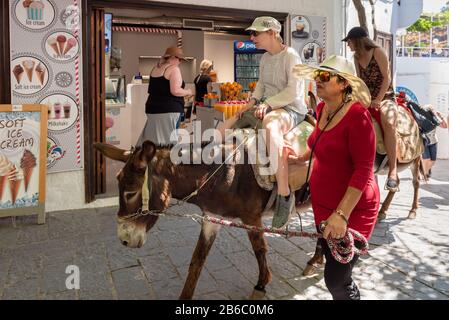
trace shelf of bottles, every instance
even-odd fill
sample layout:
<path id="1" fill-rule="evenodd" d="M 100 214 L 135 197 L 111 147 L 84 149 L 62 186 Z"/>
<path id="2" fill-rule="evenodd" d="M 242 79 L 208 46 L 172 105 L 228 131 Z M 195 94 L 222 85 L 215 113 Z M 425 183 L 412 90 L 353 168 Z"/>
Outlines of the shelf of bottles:
<path id="1" fill-rule="evenodd" d="M 259 63 L 263 53 L 235 53 L 235 81 L 241 84 L 243 88 L 243 91 L 249 91 L 249 83 L 253 82 L 258 80 L 259 76 Z"/>

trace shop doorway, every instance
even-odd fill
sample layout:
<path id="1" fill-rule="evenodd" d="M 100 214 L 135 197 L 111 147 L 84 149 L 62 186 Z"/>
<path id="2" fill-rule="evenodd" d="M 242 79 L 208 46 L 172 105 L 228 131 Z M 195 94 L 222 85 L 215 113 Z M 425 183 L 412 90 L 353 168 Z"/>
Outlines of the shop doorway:
<path id="1" fill-rule="evenodd" d="M 84 107 L 85 115 L 85 161 L 86 201 L 90 202 L 96 198 L 114 196 L 118 194 L 115 175 L 123 164 L 107 160 L 92 148 L 94 142 L 110 143 L 122 148 L 135 144 L 137 135 L 134 131 L 145 122 L 144 110 L 138 117 L 127 106 L 137 104 L 143 110 L 147 94 L 145 88 L 130 102 L 127 96 L 129 92 L 127 85 L 132 82 L 133 77 L 140 72 L 150 70 L 167 46 L 179 45 L 179 30 L 182 34 L 182 47 L 190 59 L 181 69 L 185 82 L 193 84 L 193 79 L 198 71 L 200 62 L 204 58 L 208 39 L 216 40 L 221 35 L 227 39 L 234 34 L 236 39 L 248 36 L 244 29 L 257 16 L 270 15 L 282 22 L 286 21 L 287 13 L 279 13 L 241 10 L 158 2 L 132 0 L 124 1 L 83 0 L 83 33 L 90 36 L 84 37 L 84 92 L 85 102 Z M 206 21 L 220 21 L 221 30 L 205 30 L 184 26 L 183 19 L 189 18 L 202 24 Z M 144 29 L 166 30 L 166 36 L 151 39 L 151 30 Z M 121 52 L 112 50 L 117 39 L 122 39 Z M 112 43 L 104 38 L 108 27 L 112 28 Z M 158 21 L 155 17 L 175 18 L 169 24 Z M 112 13 L 112 26 L 108 25 L 108 16 L 104 14 Z M 135 43 L 147 43 L 144 52 Z M 132 64 L 128 60 L 129 50 L 134 55 Z M 125 34 L 127 28 L 141 31 Z M 119 70 L 113 70 L 117 65 L 117 56 L 119 61 Z M 109 46 L 109 52 L 105 52 L 105 46 Z M 127 130 L 121 124 L 128 123 Z M 114 129 L 110 124 L 117 125 Z M 121 94 L 123 88 L 125 97 Z M 117 31 L 113 27 L 120 27 Z M 227 73 L 223 71 L 223 76 Z"/>

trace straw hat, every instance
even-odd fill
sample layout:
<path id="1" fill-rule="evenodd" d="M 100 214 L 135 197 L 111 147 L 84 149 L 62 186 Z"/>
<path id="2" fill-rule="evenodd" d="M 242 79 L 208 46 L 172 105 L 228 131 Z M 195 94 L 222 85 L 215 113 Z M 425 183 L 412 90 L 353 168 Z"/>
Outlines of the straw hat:
<path id="1" fill-rule="evenodd" d="M 187 60 L 183 52 L 182 48 L 176 47 L 170 47 L 168 48 L 167 48 L 163 56 L 165 58 L 172 56 L 174 56 L 185 61 Z"/>
<path id="2" fill-rule="evenodd" d="M 318 67 L 314 67 L 304 64 L 299 64 L 293 67 L 293 72 L 297 77 L 306 78 L 304 79 L 314 80 L 314 71 L 319 70 L 328 71 L 337 74 L 347 80 L 352 89 L 352 94 L 353 100 L 361 102 L 367 107 L 369 107 L 371 103 L 371 95 L 369 90 L 363 80 L 356 76 L 356 72 L 354 64 L 343 56 L 332 55 L 324 60 Z"/>

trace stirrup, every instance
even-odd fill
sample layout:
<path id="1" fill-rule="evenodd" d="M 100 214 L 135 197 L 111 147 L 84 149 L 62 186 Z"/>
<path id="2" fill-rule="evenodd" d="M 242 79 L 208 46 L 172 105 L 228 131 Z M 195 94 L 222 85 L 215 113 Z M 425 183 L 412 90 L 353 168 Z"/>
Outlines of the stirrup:
<path id="1" fill-rule="evenodd" d="M 400 191 L 399 184 L 399 178 L 397 177 L 396 179 L 392 179 L 388 177 L 385 183 L 384 190 L 387 190 L 393 192 L 398 192 Z"/>

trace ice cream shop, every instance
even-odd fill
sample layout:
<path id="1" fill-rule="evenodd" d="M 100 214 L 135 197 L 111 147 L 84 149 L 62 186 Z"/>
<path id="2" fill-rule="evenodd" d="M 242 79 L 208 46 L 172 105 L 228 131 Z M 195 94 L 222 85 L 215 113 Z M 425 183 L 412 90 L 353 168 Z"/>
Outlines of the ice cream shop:
<path id="1" fill-rule="evenodd" d="M 281 22 L 284 42 L 297 50 L 304 63 L 318 64 L 328 55 L 333 53 L 346 54 L 340 40 L 356 13 L 347 10 L 351 5 L 351 1 L 306 0 L 272 1 L 203 0 L 199 1 L 89 0 L 6 0 L 1 2 L 0 15 L 0 27 L 2 34 L 0 53 L 0 102 L 0 206 L 14 208 L 20 199 L 28 201 L 45 195 L 45 199 L 39 199 L 47 212 L 92 207 L 114 206 L 119 202 L 115 175 L 123 164 L 107 160 L 93 148 L 93 142 L 106 142 L 126 150 L 135 145 L 145 124 L 145 102 L 148 96 L 149 73 L 168 47 L 181 47 L 186 57 L 180 67 L 185 86 L 195 91 L 194 78 L 199 73 L 201 62 L 206 59 L 212 62 L 216 78 L 205 101 L 210 107 L 197 112 L 195 121 L 201 121 L 205 127 L 212 127 L 236 108 L 222 109 L 232 101 L 244 103 L 258 78 L 258 61 L 263 53 L 251 46 L 249 35 L 245 30 L 257 16 L 272 16 Z M 186 99 L 185 110 L 193 103 Z M 14 178 L 7 178 L 15 170 Z M 219 99 L 224 100 L 222 105 L 217 104 Z M 32 146 L 29 139 L 35 139 Z"/>

